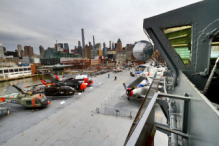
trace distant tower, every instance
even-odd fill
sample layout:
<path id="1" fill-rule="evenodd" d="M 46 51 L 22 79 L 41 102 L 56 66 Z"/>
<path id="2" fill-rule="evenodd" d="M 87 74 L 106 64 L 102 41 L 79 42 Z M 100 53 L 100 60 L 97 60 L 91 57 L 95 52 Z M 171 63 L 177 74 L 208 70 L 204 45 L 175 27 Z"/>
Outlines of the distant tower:
<path id="1" fill-rule="evenodd" d="M 85 30 L 81 29 L 82 37 L 82 48 L 86 47 L 85 46 L 85 40 L 84 35 L 84 31 Z"/>
<path id="2" fill-rule="evenodd" d="M 40 55 L 43 53 L 44 49 L 42 45 L 40 45 L 39 48 Z"/>
<path id="3" fill-rule="evenodd" d="M 68 51 L 66 52 L 69 53 L 69 47 L 68 43 L 64 43 L 64 49 Z"/>
<path id="4" fill-rule="evenodd" d="M 89 46 L 92 46 L 91 42 L 89 42 Z"/>
<path id="5" fill-rule="evenodd" d="M 111 41 L 109 41 L 109 49 L 111 49 Z"/>
<path id="6" fill-rule="evenodd" d="M 81 47 L 81 43 L 82 42 L 78 41 L 78 47 Z"/>
<path id="7" fill-rule="evenodd" d="M 0 42 L 0 57 L 4 57 L 4 52 L 2 44 Z"/>
<path id="8" fill-rule="evenodd" d="M 115 45 L 113 41 L 112 44 L 112 50 L 115 50 Z"/>
<path id="9" fill-rule="evenodd" d="M 23 46 L 19 44 L 17 45 L 18 51 L 18 56 L 21 57 L 22 57 L 21 50 L 23 50 L 22 47 Z"/>
<path id="10" fill-rule="evenodd" d="M 120 39 L 121 38 L 119 38 L 116 45 L 116 51 L 118 51 L 122 50 L 122 43 Z"/>
<path id="11" fill-rule="evenodd" d="M 106 48 L 105 41 L 103 44 L 103 48 Z"/>
<path id="12" fill-rule="evenodd" d="M 64 48 L 63 44 L 61 43 L 59 43 L 60 47 L 60 48 Z"/>
<path id="13" fill-rule="evenodd" d="M 32 57 L 34 55 L 33 48 L 34 47 L 28 46 L 24 46 L 25 56 L 29 56 Z"/>
<path id="14" fill-rule="evenodd" d="M 95 46 L 95 39 L 93 35 L 93 46 Z"/>

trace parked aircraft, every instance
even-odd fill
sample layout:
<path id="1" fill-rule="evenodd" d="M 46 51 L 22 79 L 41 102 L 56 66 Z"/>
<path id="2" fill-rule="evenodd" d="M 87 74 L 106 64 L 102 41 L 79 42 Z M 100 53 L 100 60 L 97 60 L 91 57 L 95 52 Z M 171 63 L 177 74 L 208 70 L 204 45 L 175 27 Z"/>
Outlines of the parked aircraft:
<path id="1" fill-rule="evenodd" d="M 123 81 L 123 85 L 126 91 L 126 95 L 128 96 L 127 99 L 130 100 L 130 97 L 140 98 L 144 98 L 146 94 L 148 89 L 149 89 L 150 83 L 150 82 L 147 77 L 140 76 L 139 78 L 138 78 L 127 87 L 126 86 L 126 85 Z"/>
<path id="2" fill-rule="evenodd" d="M 10 103 L 19 104 L 25 107 L 26 108 L 45 107 L 50 104 L 50 102 L 44 95 L 40 94 L 34 94 L 33 92 L 29 90 L 25 91 L 21 89 L 22 88 L 17 85 L 11 84 L 11 86 L 7 87 L 6 90 L 6 95 L 4 95 L 0 96 L 0 101 L 6 102 Z M 17 90 L 13 93 L 10 93 L 14 90 L 10 88 L 13 87 Z"/>
<path id="3" fill-rule="evenodd" d="M 55 74 L 56 79 L 58 80 L 55 82 L 60 84 L 60 86 L 69 86 L 74 88 L 75 90 L 80 91 L 84 91 L 87 87 L 86 83 L 84 83 L 84 79 L 75 79 L 71 77 L 72 78 L 67 78 L 63 80 L 64 79 L 61 79 Z"/>

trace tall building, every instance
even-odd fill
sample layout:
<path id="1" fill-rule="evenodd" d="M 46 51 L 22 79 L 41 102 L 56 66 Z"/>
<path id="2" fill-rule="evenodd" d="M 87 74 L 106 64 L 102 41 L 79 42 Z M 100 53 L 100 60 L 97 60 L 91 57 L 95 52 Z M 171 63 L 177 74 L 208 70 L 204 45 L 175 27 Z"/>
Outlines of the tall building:
<path id="1" fill-rule="evenodd" d="M 112 44 L 112 50 L 115 50 L 115 45 L 113 41 Z"/>
<path id="2" fill-rule="evenodd" d="M 91 46 L 86 45 L 85 48 L 82 49 L 82 57 L 84 58 L 88 58 L 88 59 L 92 58 L 91 50 Z"/>
<path id="3" fill-rule="evenodd" d="M 119 38 L 116 45 L 116 51 L 121 51 L 122 49 L 122 43 L 120 39 L 121 38 Z"/>
<path id="4" fill-rule="evenodd" d="M 69 53 L 69 47 L 68 43 L 64 43 L 64 49 L 65 51 L 63 52 Z"/>
<path id="5" fill-rule="evenodd" d="M 98 43 L 96 44 L 95 45 L 95 49 L 97 50 L 101 50 L 101 45 L 102 44 Z"/>
<path id="6" fill-rule="evenodd" d="M 6 47 L 3 47 L 3 50 L 5 54 L 6 52 Z"/>
<path id="7" fill-rule="evenodd" d="M 25 56 L 29 56 L 32 57 L 34 55 L 33 48 L 34 47 L 28 46 L 24 46 L 24 48 Z"/>
<path id="8" fill-rule="evenodd" d="M 93 46 L 95 46 L 95 39 L 93 35 Z"/>
<path id="9" fill-rule="evenodd" d="M 85 42 L 84 31 L 85 30 L 81 29 L 82 37 L 82 48 L 86 47 L 85 46 Z"/>
<path id="10" fill-rule="evenodd" d="M 42 45 L 40 45 L 39 48 L 40 55 L 43 53 L 44 49 Z"/>
<path id="11" fill-rule="evenodd" d="M 2 44 L 0 42 L 0 57 L 4 57 L 4 52 Z"/>
<path id="12" fill-rule="evenodd" d="M 90 43 L 89 41 L 89 46 L 93 47 L 92 46 L 91 41 Z"/>
<path id="13" fill-rule="evenodd" d="M 109 49 L 111 49 L 111 41 L 109 41 Z"/>
<path id="14" fill-rule="evenodd" d="M 18 44 L 17 46 L 18 52 L 18 56 L 21 57 L 22 57 L 21 51 L 23 50 L 22 47 L 22 45 Z"/>
<path id="15" fill-rule="evenodd" d="M 53 47 L 57 49 L 54 49 L 58 51 L 56 52 L 63 52 L 63 48 L 60 47 L 60 44 L 55 44 L 55 47 Z"/>
<path id="16" fill-rule="evenodd" d="M 78 48 L 81 47 L 81 43 L 82 42 L 78 41 Z"/>
<path id="17" fill-rule="evenodd" d="M 60 47 L 60 48 L 64 48 L 63 44 L 61 43 L 59 43 Z"/>

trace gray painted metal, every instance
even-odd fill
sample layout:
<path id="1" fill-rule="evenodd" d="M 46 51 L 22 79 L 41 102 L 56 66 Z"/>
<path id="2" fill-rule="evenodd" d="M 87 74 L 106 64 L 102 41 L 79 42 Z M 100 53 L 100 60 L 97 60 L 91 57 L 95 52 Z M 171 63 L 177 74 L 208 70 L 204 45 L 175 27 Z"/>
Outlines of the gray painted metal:
<path id="1" fill-rule="evenodd" d="M 182 112 L 185 118 L 188 118 L 186 119 L 181 119 L 181 121 L 186 121 L 187 119 L 188 123 L 184 126 L 182 126 L 182 132 L 186 132 L 186 128 L 187 130 L 187 134 L 189 135 L 188 140 L 188 145 L 196 146 L 217 145 L 218 145 L 219 129 L 219 112 L 213 104 L 196 88 L 195 87 L 181 71 L 179 75 L 180 76 L 178 84 L 178 86 L 173 93 L 173 94 L 184 95 L 185 92 L 189 94 L 190 95 L 190 99 L 189 103 L 186 103 L 187 105 L 180 104 L 181 107 L 185 108 L 184 110 L 186 110 L 186 106 L 188 106 L 188 110 L 183 112 Z"/>
<path id="2" fill-rule="evenodd" d="M 150 36 L 154 43 L 155 48 L 159 50 L 169 66 L 175 75 L 177 72 L 176 68 L 184 73 L 200 90 L 203 90 L 205 84 L 207 80 L 207 77 L 202 75 L 209 73 L 210 50 L 212 38 L 219 32 L 219 1 L 213 0 L 207 0 L 200 2 L 175 10 L 156 16 L 150 18 L 144 19 L 144 28 Z M 167 28 L 180 26 L 184 26 L 187 25 L 192 25 L 192 33 L 191 38 L 192 36 L 191 49 L 191 65 L 184 65 L 180 58 L 175 51 L 167 38 L 162 30 Z"/>
<path id="3" fill-rule="evenodd" d="M 146 110 L 142 116 L 142 117 L 135 129 L 135 131 L 134 131 L 125 145 L 130 146 L 136 145 L 143 144 L 142 142 L 146 140 L 144 139 L 148 139 L 148 137 L 143 137 L 143 140 L 140 135 L 142 131 L 146 130 L 148 133 L 152 133 L 149 131 L 151 131 L 153 127 L 154 126 L 150 124 L 152 123 L 147 122 L 148 118 L 150 120 L 149 116 L 151 116 L 149 115 L 154 113 L 150 111 L 152 111 L 154 107 L 154 105 L 155 104 L 158 94 L 158 93 L 155 93 L 153 97 L 148 105 Z"/>
<path id="4" fill-rule="evenodd" d="M 159 94 L 170 98 L 174 98 L 177 108 L 176 113 L 170 113 L 176 116 L 175 122 L 176 121 L 174 129 L 165 128 L 159 125 L 156 127 L 178 135 L 179 145 L 190 145 L 195 146 L 218 145 L 219 129 L 219 112 L 216 108 L 195 86 L 196 86 L 202 91 L 207 81 L 207 76 L 209 72 L 210 50 L 212 38 L 219 33 L 219 1 L 211 0 L 206 0 L 201 2 L 162 14 L 154 17 L 148 18 L 144 20 L 144 28 L 150 36 L 155 46 L 161 53 L 173 73 L 173 77 L 174 79 L 171 85 L 176 85 L 176 78 L 177 80 L 177 86 L 172 91 L 168 90 L 168 94 Z M 180 26 L 184 26 L 187 25 L 192 25 L 191 44 L 191 65 L 184 65 L 165 35 L 163 29 Z M 127 141 L 132 145 L 136 144 L 137 134 L 142 130 L 146 130 L 147 124 L 142 124 L 142 118 L 139 122 L 141 127 L 143 125 L 142 129 L 135 129 L 132 134 L 136 136 L 130 136 L 131 140 Z M 143 115 L 147 113 L 150 109 L 146 109 L 146 111 Z"/>

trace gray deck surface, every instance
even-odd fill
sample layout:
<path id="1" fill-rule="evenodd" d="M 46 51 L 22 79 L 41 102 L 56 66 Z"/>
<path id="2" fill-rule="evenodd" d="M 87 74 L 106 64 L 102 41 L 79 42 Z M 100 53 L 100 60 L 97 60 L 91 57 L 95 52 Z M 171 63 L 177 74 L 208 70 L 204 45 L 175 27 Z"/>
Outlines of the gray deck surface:
<path id="1" fill-rule="evenodd" d="M 0 119 L 0 144 L 7 145 L 20 145 L 24 146 L 29 145 L 89 145 L 95 146 L 101 145 L 114 145 L 119 146 L 123 145 L 131 125 L 134 119 L 132 118 L 109 115 L 99 114 L 95 112 L 96 108 L 111 108 L 130 111 L 137 112 L 142 100 L 140 99 L 133 99 L 129 102 L 126 100 L 125 91 L 123 87 L 122 82 L 129 84 L 137 78 L 130 77 L 129 71 L 124 71 L 120 73 L 110 73 L 111 76 L 109 80 L 106 73 L 93 78 L 94 84 L 86 89 L 87 90 L 80 95 L 75 95 L 70 98 L 52 100 L 51 104 L 46 109 L 40 109 L 34 112 L 30 109 L 24 109 L 19 105 L 7 104 L 11 105 L 14 112 L 9 116 L 1 116 Z M 166 135 L 156 131 L 155 140 L 155 145 L 162 145 L 167 142 Z M 164 123 L 163 115 L 159 113 L 155 120 Z M 116 74 L 118 80 L 114 81 L 113 79 Z M 161 111 L 157 105 L 156 110 Z"/>
<path id="2" fill-rule="evenodd" d="M 19 134 L 2 145 L 123 145 L 124 142 L 130 127 L 132 123 L 133 119 L 111 116 L 100 114 L 96 114 L 95 111 L 96 107 L 100 107 L 101 103 L 103 103 L 106 97 L 113 94 L 115 90 L 122 89 L 122 82 L 129 82 L 130 78 L 129 72 L 125 71 L 117 74 L 117 81 L 113 80 L 113 73 L 111 73 L 111 78 L 107 80 L 107 74 L 101 75 L 95 78 L 94 78 L 99 85 L 104 84 L 95 90 L 95 83 L 91 91 L 86 91 L 80 95 L 81 98 L 60 110 L 22 133 Z M 121 90 L 121 92 L 125 93 L 125 91 Z M 64 102 L 66 102 L 70 99 L 68 99 Z"/>

